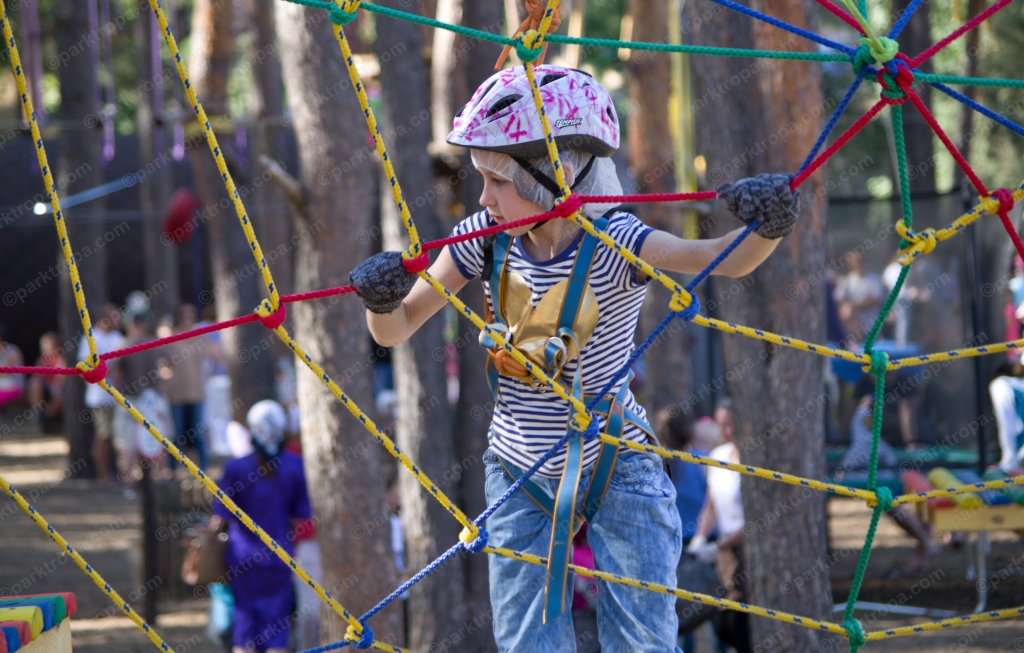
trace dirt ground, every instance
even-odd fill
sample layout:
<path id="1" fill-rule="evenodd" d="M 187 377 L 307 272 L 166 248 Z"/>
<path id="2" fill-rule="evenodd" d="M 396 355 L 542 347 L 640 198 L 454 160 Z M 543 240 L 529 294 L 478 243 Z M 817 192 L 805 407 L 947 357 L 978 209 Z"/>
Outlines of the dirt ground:
<path id="1" fill-rule="evenodd" d="M 100 488 L 93 482 L 66 480 L 67 446 L 59 436 L 46 435 L 21 427 L 0 439 L 0 474 L 23 493 L 33 497 L 33 505 L 131 605 L 140 610 L 147 588 L 140 583 L 140 498 L 122 490 Z M 140 653 L 155 650 L 146 637 L 121 612 L 113 610 L 109 600 L 71 560 L 58 556 L 55 544 L 6 496 L 0 497 L 0 595 L 72 591 L 78 598 L 79 610 L 72 621 L 75 653 Z M 913 543 L 889 518 L 882 518 L 860 600 L 951 610 L 963 615 L 973 611 L 976 600 L 975 581 L 966 579 L 964 550 L 946 545 L 927 576 L 909 578 L 898 573 L 913 555 Z M 966 626 L 868 644 L 864 651 L 956 651 L 960 653 L 1024 651 L 1024 619 Z M 836 602 L 845 601 L 871 513 L 860 502 L 836 499 L 829 502 L 831 553 L 822 565 L 829 571 Z M 1024 548 L 1013 533 L 994 533 L 987 567 L 991 578 L 988 609 L 1024 606 Z M 156 629 L 175 651 L 210 653 L 222 650 L 204 635 L 208 602 L 199 598 L 184 602 L 161 602 Z M 864 612 L 858 614 L 868 631 L 923 622 L 929 619 L 906 617 L 882 619 Z M 823 653 L 847 651 L 845 643 L 827 639 L 818 648 Z M 771 651 L 773 644 L 755 645 L 755 651 Z"/>

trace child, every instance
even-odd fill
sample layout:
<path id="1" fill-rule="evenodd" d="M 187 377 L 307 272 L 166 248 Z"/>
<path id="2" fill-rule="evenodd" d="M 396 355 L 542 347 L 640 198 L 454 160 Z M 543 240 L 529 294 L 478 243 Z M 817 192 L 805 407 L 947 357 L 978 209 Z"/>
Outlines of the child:
<path id="1" fill-rule="evenodd" d="M 484 282 L 488 317 L 537 365 L 570 388 L 578 381 L 588 402 L 630 356 L 639 311 L 649 279 L 570 220 L 553 220 L 506 231 L 492 239 L 477 238 L 445 247 L 428 271 L 454 294 L 478 276 Z M 611 466 L 596 464 L 602 448 L 600 440 L 573 438 L 522 487 L 491 515 L 486 524 L 490 544 L 553 558 L 556 545 L 566 547 L 568 538 L 552 537 L 552 513 L 560 517 L 563 493 L 568 488 L 569 511 L 584 512 L 596 568 L 673 587 L 681 546 L 680 521 L 675 505 L 675 491 L 656 456 L 609 445 Z M 453 233 L 460 234 L 550 211 L 559 194 L 531 90 L 523 67 L 502 70 L 484 83 L 457 115 L 448 143 L 470 148 L 474 164 L 483 176 L 482 211 L 462 221 Z M 620 143 L 617 116 L 608 92 L 586 72 L 544 64 L 534 69 L 569 186 L 583 196 L 622 194 L 611 156 Z M 496 397 L 489 446 L 484 456 L 487 500 L 491 503 L 568 431 L 569 403 L 536 382 L 499 347 L 492 347 L 488 374 Z M 500 651 L 575 651 L 570 611 L 564 610 L 572 590 L 563 573 L 546 591 L 547 571 L 539 566 L 492 555 L 489 566 L 495 637 Z M 405 271 L 398 252 L 384 252 L 359 265 L 350 275 L 366 305 L 369 330 L 380 345 L 391 346 L 404 342 L 447 301 L 428 284 Z M 601 649 L 613 651 L 674 651 L 677 628 L 673 597 L 602 581 L 597 597 Z M 777 175 L 722 188 L 749 220 L 761 218 L 763 223 L 715 271 L 729 276 L 744 276 L 766 258 L 795 223 L 796 196 L 788 189 L 789 176 Z M 619 243 L 663 270 L 694 274 L 709 264 L 736 236 L 738 231 L 716 240 L 685 240 L 644 226 L 633 214 L 612 210 L 616 204 L 586 204 L 582 212 Z M 601 430 L 638 443 L 648 439 L 645 414 L 623 380 L 594 412 Z M 607 491 L 593 504 L 586 497 L 590 484 Z M 751 209 L 761 201 L 774 206 L 771 216 Z M 614 406 L 622 409 L 623 420 L 604 420 Z M 581 261 L 582 276 L 571 273 L 577 260 Z M 495 344 L 482 333 L 484 345 Z"/>

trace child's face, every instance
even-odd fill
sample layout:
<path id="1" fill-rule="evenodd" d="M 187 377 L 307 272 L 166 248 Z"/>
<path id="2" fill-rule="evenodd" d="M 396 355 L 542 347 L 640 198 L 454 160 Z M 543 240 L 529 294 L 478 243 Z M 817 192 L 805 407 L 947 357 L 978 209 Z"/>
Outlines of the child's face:
<path id="1" fill-rule="evenodd" d="M 484 182 L 484 188 L 479 200 L 481 205 L 486 208 L 497 223 L 502 224 L 539 214 L 544 212 L 543 208 L 536 203 L 525 200 L 516 193 L 513 182 L 502 177 L 496 175 L 486 169 L 480 169 Z M 528 232 L 535 225 L 529 224 L 506 232 L 512 237 L 520 236 Z"/>

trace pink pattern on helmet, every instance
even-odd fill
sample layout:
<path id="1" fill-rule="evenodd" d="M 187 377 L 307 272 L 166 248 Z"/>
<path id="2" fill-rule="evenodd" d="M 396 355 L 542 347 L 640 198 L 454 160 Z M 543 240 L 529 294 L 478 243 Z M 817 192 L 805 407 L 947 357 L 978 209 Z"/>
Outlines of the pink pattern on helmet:
<path id="1" fill-rule="evenodd" d="M 454 120 L 453 128 L 447 138 L 449 143 L 466 147 L 501 151 L 505 148 L 545 142 L 543 130 L 523 65 L 501 70 L 480 85 L 468 103 Z M 607 150 L 606 156 L 619 147 L 619 124 L 613 103 L 606 89 L 586 73 L 561 66 L 542 65 L 535 67 L 535 78 L 539 85 L 547 75 L 566 75 L 539 88 L 552 134 L 556 138 L 568 136 L 587 136 L 591 146 Z M 491 116 L 486 115 L 499 101 L 517 95 L 521 97 Z"/>

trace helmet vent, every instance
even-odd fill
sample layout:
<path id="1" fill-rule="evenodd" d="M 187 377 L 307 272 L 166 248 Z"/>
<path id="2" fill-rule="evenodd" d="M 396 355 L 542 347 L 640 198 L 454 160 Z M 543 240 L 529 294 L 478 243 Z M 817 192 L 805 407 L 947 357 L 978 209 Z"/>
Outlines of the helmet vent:
<path id="1" fill-rule="evenodd" d="M 559 74 L 549 74 L 544 77 L 538 87 L 542 87 L 548 84 L 563 78 L 567 76 L 566 72 Z"/>
<path id="2" fill-rule="evenodd" d="M 521 99 L 523 96 L 518 94 L 514 94 L 505 97 L 497 101 L 488 111 L 485 116 L 485 118 L 489 118 L 493 116 Z"/>

